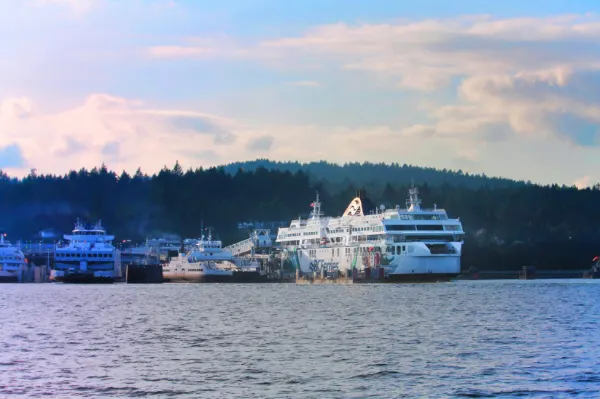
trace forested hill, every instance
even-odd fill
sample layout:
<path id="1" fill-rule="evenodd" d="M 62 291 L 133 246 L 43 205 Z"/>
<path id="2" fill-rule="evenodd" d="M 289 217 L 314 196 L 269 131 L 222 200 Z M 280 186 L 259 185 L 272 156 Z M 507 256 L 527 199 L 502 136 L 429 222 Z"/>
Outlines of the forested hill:
<path id="1" fill-rule="evenodd" d="M 32 173 L 23 179 L 14 179 L 0 172 L 0 229 L 7 232 L 11 241 L 34 239 L 39 230 L 52 228 L 61 234 L 68 232 L 77 218 L 93 222 L 101 217 L 108 232 L 116 235 L 117 240 L 174 235 L 182 238 L 200 236 L 201 225 L 214 227 L 225 245 L 246 238 L 248 233 L 238 229 L 238 223 L 249 221 L 289 221 L 299 215 L 306 216 L 317 190 L 323 203 L 323 213 L 338 217 L 358 190 L 367 187 L 367 195 L 374 204 L 389 207 L 404 205 L 411 177 L 418 187 L 425 207 L 444 207 L 451 217 L 460 217 L 466 233 L 462 266 L 467 267 L 516 269 L 530 263 L 541 268 L 586 268 L 595 255 L 600 255 L 600 187 L 582 190 L 558 185 L 541 186 L 504 180 L 505 187 L 484 183 L 480 187 L 431 181 L 419 182 L 428 175 L 406 174 L 404 184 L 394 181 L 393 173 L 382 175 L 373 171 L 386 166 L 370 165 L 361 167 L 372 171 L 333 186 L 304 172 L 243 168 L 234 173 L 223 167 L 185 171 L 177 164 L 150 176 L 139 171 L 133 175 L 112 172 L 103 166 L 89 170 L 83 169 L 59 176 Z M 468 179 L 478 179 L 446 172 L 446 176 Z M 424 169 L 439 178 L 444 172 Z M 345 170 L 335 166 L 330 170 Z"/>
<path id="2" fill-rule="evenodd" d="M 470 174 L 460 170 L 456 171 L 394 163 L 389 164 L 381 163 L 348 163 L 341 165 L 330 163 L 324 161 L 307 163 L 291 162 L 278 162 L 265 159 L 258 159 L 251 161 L 230 163 L 224 166 L 226 172 L 234 174 L 239 170 L 253 171 L 259 168 L 265 168 L 269 170 L 289 171 L 293 173 L 301 171 L 309 175 L 313 182 L 322 181 L 330 185 L 332 189 L 339 190 L 350 184 L 358 185 L 363 187 L 376 186 L 384 182 L 396 185 L 413 183 L 417 185 L 427 184 L 431 186 L 438 186 L 446 184 L 474 189 L 485 187 L 494 189 L 521 186 L 532 183 L 496 177 L 489 177 L 484 174 Z"/>

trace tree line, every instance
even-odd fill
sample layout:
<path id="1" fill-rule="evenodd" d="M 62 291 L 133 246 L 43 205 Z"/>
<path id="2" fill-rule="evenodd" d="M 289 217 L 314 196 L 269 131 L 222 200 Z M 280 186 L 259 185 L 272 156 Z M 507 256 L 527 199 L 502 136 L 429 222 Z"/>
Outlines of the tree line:
<path id="1" fill-rule="evenodd" d="M 425 183 L 414 173 L 394 175 L 406 167 L 398 165 L 362 165 L 354 164 L 338 167 L 339 176 L 320 175 L 312 168 L 281 168 L 236 164 L 237 171 L 230 166 L 183 170 L 178 162 L 172 168 L 165 167 L 151 176 L 139 170 L 133 175 L 123 172 L 119 175 L 103 166 L 90 170 L 82 169 L 62 175 L 44 175 L 33 171 L 23 179 L 12 178 L 0 171 L 0 228 L 8 233 L 11 239 L 32 239 L 42 229 L 55 228 L 60 234 L 70 231 L 76 218 L 92 222 L 101 218 L 108 231 L 119 239 L 142 240 L 146 238 L 170 235 L 182 238 L 201 236 L 201 226 L 212 227 L 225 244 L 246 238 L 248 233 L 238 228 L 238 223 L 253 221 L 288 221 L 299 216 L 308 217 L 309 206 L 318 190 L 326 216 L 339 216 L 359 189 L 366 189 L 366 194 L 373 203 L 388 207 L 403 206 L 411 183 L 418 185 L 424 207 L 445 207 L 450 217 L 460 217 L 466 233 L 462 267 L 476 266 L 480 269 L 515 269 L 531 264 L 541 268 L 588 268 L 594 255 L 600 254 L 600 209 L 596 206 L 600 201 L 599 186 L 583 190 L 559 185 L 541 186 L 530 183 L 424 168 L 422 176 L 438 176 Z M 387 174 L 379 175 L 373 171 L 385 167 L 389 169 Z M 355 177 L 360 170 L 362 178 Z"/>

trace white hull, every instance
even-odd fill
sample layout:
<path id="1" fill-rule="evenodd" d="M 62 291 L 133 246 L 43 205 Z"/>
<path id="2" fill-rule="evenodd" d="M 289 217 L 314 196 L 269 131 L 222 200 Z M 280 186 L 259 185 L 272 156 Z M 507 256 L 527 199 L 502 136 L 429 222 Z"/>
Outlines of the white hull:
<path id="1" fill-rule="evenodd" d="M 415 242 L 403 245 L 407 248 L 406 252 L 398 255 L 389 255 L 384 252 L 378 253 L 368 251 L 369 246 L 357 247 L 324 247 L 316 249 L 304 248 L 297 248 L 297 261 L 303 274 L 317 272 L 323 269 L 330 271 L 337 270 L 346 273 L 353 268 L 360 270 L 367 268 L 382 267 L 386 270 L 386 275 L 423 274 L 427 273 L 431 274 L 456 275 L 460 274 L 461 243 L 448 243 L 455 252 L 450 254 L 431 254 L 424 243 Z M 359 253 L 355 254 L 358 248 Z"/>
<path id="2" fill-rule="evenodd" d="M 456 275 L 460 274 L 460 255 L 450 255 L 446 256 L 442 255 L 432 255 L 430 256 L 411 256 L 401 257 L 396 267 L 392 271 L 391 269 L 389 275 L 431 274 L 452 275 Z"/>

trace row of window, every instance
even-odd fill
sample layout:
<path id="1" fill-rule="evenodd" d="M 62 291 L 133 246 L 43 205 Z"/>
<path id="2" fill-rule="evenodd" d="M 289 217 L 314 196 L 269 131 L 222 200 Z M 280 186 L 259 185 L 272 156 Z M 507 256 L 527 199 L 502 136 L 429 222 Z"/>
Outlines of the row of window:
<path id="1" fill-rule="evenodd" d="M 386 231 L 441 231 L 445 230 L 443 225 L 386 225 Z"/>
<path id="2" fill-rule="evenodd" d="M 402 220 L 448 220 L 447 215 L 443 214 L 420 215 L 410 214 L 401 214 L 397 217 Z"/>
<path id="3" fill-rule="evenodd" d="M 303 235 L 306 236 L 314 235 L 318 235 L 318 232 L 314 231 L 309 231 L 311 232 L 303 232 Z"/>
<path id="4" fill-rule="evenodd" d="M 57 259 L 62 257 L 67 258 L 110 258 L 112 257 L 112 253 L 66 253 L 62 254 L 57 252 L 56 255 Z"/>

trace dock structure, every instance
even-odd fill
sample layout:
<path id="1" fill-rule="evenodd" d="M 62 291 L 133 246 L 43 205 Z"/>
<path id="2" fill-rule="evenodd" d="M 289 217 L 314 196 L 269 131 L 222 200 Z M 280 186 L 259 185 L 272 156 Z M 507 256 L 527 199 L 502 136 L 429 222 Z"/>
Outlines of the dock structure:
<path id="1" fill-rule="evenodd" d="M 272 233 L 270 229 L 256 229 L 251 232 L 249 238 L 222 248 L 223 250 L 228 251 L 235 257 L 245 256 L 254 254 L 257 252 L 268 252 L 274 249 L 274 243 L 276 236 Z"/>

